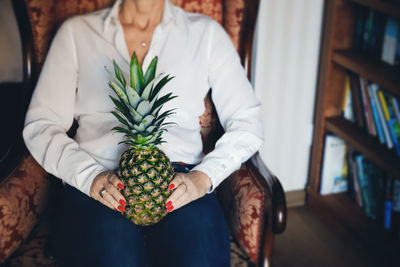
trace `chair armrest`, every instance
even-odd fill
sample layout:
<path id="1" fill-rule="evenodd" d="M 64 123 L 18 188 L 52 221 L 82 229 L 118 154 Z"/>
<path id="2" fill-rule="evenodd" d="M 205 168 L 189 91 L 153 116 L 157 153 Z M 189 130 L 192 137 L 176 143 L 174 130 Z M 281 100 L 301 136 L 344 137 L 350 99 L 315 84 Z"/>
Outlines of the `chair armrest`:
<path id="1" fill-rule="evenodd" d="M 49 184 L 48 175 L 32 157 L 29 153 L 25 153 L 17 167 L 0 184 L 0 264 L 6 260 L 19 246 L 23 240 L 27 237 L 36 223 L 41 212 L 43 211 L 48 193 Z"/>
<path id="2" fill-rule="evenodd" d="M 276 177 L 271 174 L 264 164 L 260 164 L 259 154 L 255 154 L 250 160 L 243 164 L 239 170 L 234 173 L 219 186 L 216 191 L 222 207 L 225 213 L 231 232 L 233 238 L 248 255 L 255 264 L 261 266 L 265 256 L 269 257 L 271 253 L 272 247 L 273 234 L 283 232 L 286 224 L 286 205 L 285 196 L 281 186 Z"/>
<path id="3" fill-rule="evenodd" d="M 258 152 L 250 159 L 251 163 L 263 177 L 267 183 L 268 189 L 271 194 L 272 204 L 272 211 L 270 215 L 272 226 L 272 231 L 277 234 L 281 233 L 285 230 L 286 226 L 287 216 L 287 211 L 285 194 L 282 186 L 279 180 L 272 173 L 267 167 L 262 160 Z"/>

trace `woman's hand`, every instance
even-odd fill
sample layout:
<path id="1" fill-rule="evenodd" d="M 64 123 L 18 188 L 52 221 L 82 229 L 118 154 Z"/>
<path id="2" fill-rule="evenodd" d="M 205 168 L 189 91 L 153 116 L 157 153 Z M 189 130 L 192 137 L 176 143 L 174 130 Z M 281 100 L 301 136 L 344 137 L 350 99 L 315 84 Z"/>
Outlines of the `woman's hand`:
<path id="1" fill-rule="evenodd" d="M 204 173 L 198 170 L 187 173 L 176 173 L 175 177 L 171 182 L 169 186 L 170 190 L 175 189 L 171 195 L 167 200 L 166 205 L 167 212 L 170 212 L 179 208 L 195 200 L 204 196 L 212 185 L 210 177 Z"/>
<path id="2" fill-rule="evenodd" d="M 125 212 L 126 201 L 122 195 L 119 191 L 124 188 L 122 181 L 111 171 L 106 171 L 97 175 L 94 179 L 91 185 L 90 192 L 90 196 L 96 200 L 100 202 L 111 209 L 118 210 L 121 212 Z"/>

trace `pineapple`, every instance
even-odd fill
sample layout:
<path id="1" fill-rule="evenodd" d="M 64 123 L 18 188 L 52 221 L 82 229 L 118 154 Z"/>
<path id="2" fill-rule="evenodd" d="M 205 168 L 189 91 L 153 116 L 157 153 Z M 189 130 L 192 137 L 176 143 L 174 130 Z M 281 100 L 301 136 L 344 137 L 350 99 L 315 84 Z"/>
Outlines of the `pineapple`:
<path id="1" fill-rule="evenodd" d="M 117 95 L 118 99 L 110 96 L 116 108 L 112 113 L 124 127 L 115 127 L 111 130 L 125 134 L 125 140 L 121 142 L 127 145 L 128 149 L 122 154 L 116 174 L 125 183 L 125 188 L 121 191 L 127 201 L 127 205 L 124 214 L 126 218 L 139 225 L 151 225 L 160 221 L 166 214 L 165 202 L 171 193 L 168 186 L 174 175 L 173 167 L 168 157 L 155 145 L 162 144 L 162 134 L 171 123 L 164 123 L 165 118 L 172 114 L 174 110 L 167 110 L 161 114 L 160 110 L 165 103 L 176 97 L 170 93 L 158 98 L 160 90 L 173 78 L 166 75 L 161 79 L 156 78 L 157 56 L 152 60 L 144 76 L 142 69 L 135 53 L 133 53 L 130 64 L 130 83 L 127 83 L 120 68 L 115 61 L 113 62 L 115 74 L 105 68 L 115 80 L 108 83 Z"/>

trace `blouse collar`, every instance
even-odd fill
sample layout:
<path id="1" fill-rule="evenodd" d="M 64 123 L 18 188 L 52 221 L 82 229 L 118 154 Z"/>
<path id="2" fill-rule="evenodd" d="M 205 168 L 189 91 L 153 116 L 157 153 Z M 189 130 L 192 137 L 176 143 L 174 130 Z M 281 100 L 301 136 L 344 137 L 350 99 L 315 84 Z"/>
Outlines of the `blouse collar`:
<path id="1" fill-rule="evenodd" d="M 119 8 L 120 6 L 123 2 L 123 0 L 116 0 L 115 2 L 104 19 L 103 32 L 104 33 L 109 29 L 110 25 L 114 23 L 119 20 Z M 173 6 L 170 2 L 170 0 L 165 0 L 165 2 L 162 20 L 160 24 L 162 25 L 166 25 L 170 23 L 171 22 L 176 22 L 175 17 L 173 11 Z"/>

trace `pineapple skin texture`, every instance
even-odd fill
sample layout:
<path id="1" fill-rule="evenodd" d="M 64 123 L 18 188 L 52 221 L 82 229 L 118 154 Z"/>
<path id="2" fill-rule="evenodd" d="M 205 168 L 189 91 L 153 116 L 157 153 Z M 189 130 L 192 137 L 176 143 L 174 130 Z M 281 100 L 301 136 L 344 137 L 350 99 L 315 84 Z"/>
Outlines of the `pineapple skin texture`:
<path id="1" fill-rule="evenodd" d="M 168 214 L 165 207 L 167 198 L 171 195 L 171 191 L 167 188 L 174 176 L 174 169 L 169 159 L 164 152 L 156 147 L 144 149 L 139 149 L 131 147 L 122 154 L 117 172 L 117 176 L 124 182 L 125 187 L 121 192 L 127 201 L 127 205 L 123 214 L 129 220 L 138 225 L 145 226 L 156 224 Z"/>

